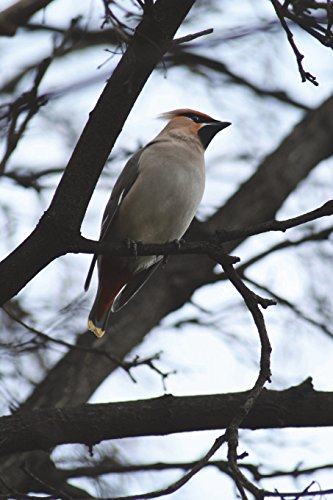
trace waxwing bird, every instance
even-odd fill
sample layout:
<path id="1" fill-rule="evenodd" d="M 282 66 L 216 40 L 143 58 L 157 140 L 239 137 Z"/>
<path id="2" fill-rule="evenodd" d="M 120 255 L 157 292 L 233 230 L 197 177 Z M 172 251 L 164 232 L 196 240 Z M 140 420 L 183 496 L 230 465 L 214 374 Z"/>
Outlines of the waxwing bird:
<path id="1" fill-rule="evenodd" d="M 217 133 L 231 124 L 216 120 L 205 114 L 189 109 L 179 109 L 165 113 L 161 116 L 169 120 L 164 129 L 150 142 L 134 154 L 128 161 L 114 186 L 103 216 L 100 240 L 120 243 L 127 239 L 149 243 L 163 243 L 181 238 L 191 223 L 204 192 L 205 174 L 204 151 Z M 94 255 L 85 285 L 88 290 L 96 260 L 98 265 L 99 284 L 95 300 L 89 316 L 88 327 L 98 338 L 104 335 L 110 311 L 115 312 L 122 308 L 137 292 L 156 269 L 162 261 L 163 256 L 134 256 L 126 257 L 102 255 Z"/>

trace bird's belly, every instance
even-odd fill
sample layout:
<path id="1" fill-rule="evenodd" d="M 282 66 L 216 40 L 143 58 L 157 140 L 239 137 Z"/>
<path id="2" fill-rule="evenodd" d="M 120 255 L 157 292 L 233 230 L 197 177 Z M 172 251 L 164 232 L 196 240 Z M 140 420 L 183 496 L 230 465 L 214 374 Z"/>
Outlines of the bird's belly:
<path id="1" fill-rule="evenodd" d="M 161 243 L 182 237 L 190 224 L 201 200 L 204 188 L 204 175 L 199 171 L 187 171 L 183 168 L 182 170 L 170 167 L 167 172 L 154 172 L 140 184 L 137 180 L 135 188 L 125 198 L 119 208 L 115 223 L 114 230 L 118 238 L 128 238 L 149 243 Z"/>
<path id="2" fill-rule="evenodd" d="M 122 201 L 112 224 L 112 232 L 110 236 L 112 240 L 121 241 L 129 239 L 146 243 L 162 243 L 181 238 L 189 226 L 196 212 L 204 191 L 205 177 L 203 158 L 196 161 L 192 158 L 188 158 L 185 164 L 180 162 L 179 158 L 176 154 L 161 157 L 159 163 L 156 165 L 156 153 L 151 147 L 151 153 L 148 148 L 143 171 L 139 169 L 139 174 L 134 184 Z M 158 260 L 160 260 L 162 256 L 146 256 L 148 257 L 130 258 L 127 261 L 131 269 L 135 271 L 149 267 Z M 155 154 L 155 162 L 147 158 L 148 154 Z"/>

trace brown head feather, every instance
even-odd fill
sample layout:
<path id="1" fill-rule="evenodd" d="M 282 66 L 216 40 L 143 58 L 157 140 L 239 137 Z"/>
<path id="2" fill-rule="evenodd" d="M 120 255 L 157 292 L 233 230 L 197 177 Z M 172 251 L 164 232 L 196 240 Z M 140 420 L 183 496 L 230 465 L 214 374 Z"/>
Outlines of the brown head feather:
<path id="1" fill-rule="evenodd" d="M 183 109 L 179 109 L 166 112 L 158 116 L 163 119 L 168 119 L 170 120 L 177 117 L 188 117 L 189 114 L 194 114 L 200 116 L 203 120 L 207 120 L 207 122 L 215 121 L 211 116 L 195 110 L 187 108 L 181 108 Z"/>

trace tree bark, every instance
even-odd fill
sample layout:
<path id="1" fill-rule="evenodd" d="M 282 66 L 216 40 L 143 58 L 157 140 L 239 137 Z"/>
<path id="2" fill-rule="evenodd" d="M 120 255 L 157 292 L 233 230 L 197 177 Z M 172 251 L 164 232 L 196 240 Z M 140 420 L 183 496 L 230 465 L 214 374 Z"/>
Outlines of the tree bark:
<path id="1" fill-rule="evenodd" d="M 1 445 L 0 456 L 23 451 L 46 450 L 61 444 L 79 443 L 91 446 L 104 440 L 136 436 L 159 435 L 190 431 L 225 429 L 245 402 L 249 392 L 200 396 L 176 397 L 169 395 L 147 400 L 103 404 L 85 405 L 60 409 L 42 409 L 23 412 L 0 418 L 0 439 Z M 251 429 L 301 427 L 333 426 L 333 392 L 318 392 L 313 389 L 311 378 L 299 385 L 283 391 L 264 390 L 254 407 L 243 421 L 240 427 Z"/>

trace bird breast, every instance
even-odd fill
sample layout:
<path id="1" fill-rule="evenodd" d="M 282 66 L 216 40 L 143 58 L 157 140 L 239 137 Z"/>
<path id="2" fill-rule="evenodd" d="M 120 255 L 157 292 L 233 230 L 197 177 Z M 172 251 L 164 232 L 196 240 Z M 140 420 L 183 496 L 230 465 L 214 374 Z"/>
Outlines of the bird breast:
<path id="1" fill-rule="evenodd" d="M 149 243 L 161 243 L 181 238 L 192 221 L 203 195 L 205 182 L 205 171 L 203 151 L 196 144 L 180 141 L 159 140 L 146 148 L 139 159 L 138 176 L 136 180 L 119 207 L 113 230 L 113 236 L 120 239 L 128 238 Z"/>

